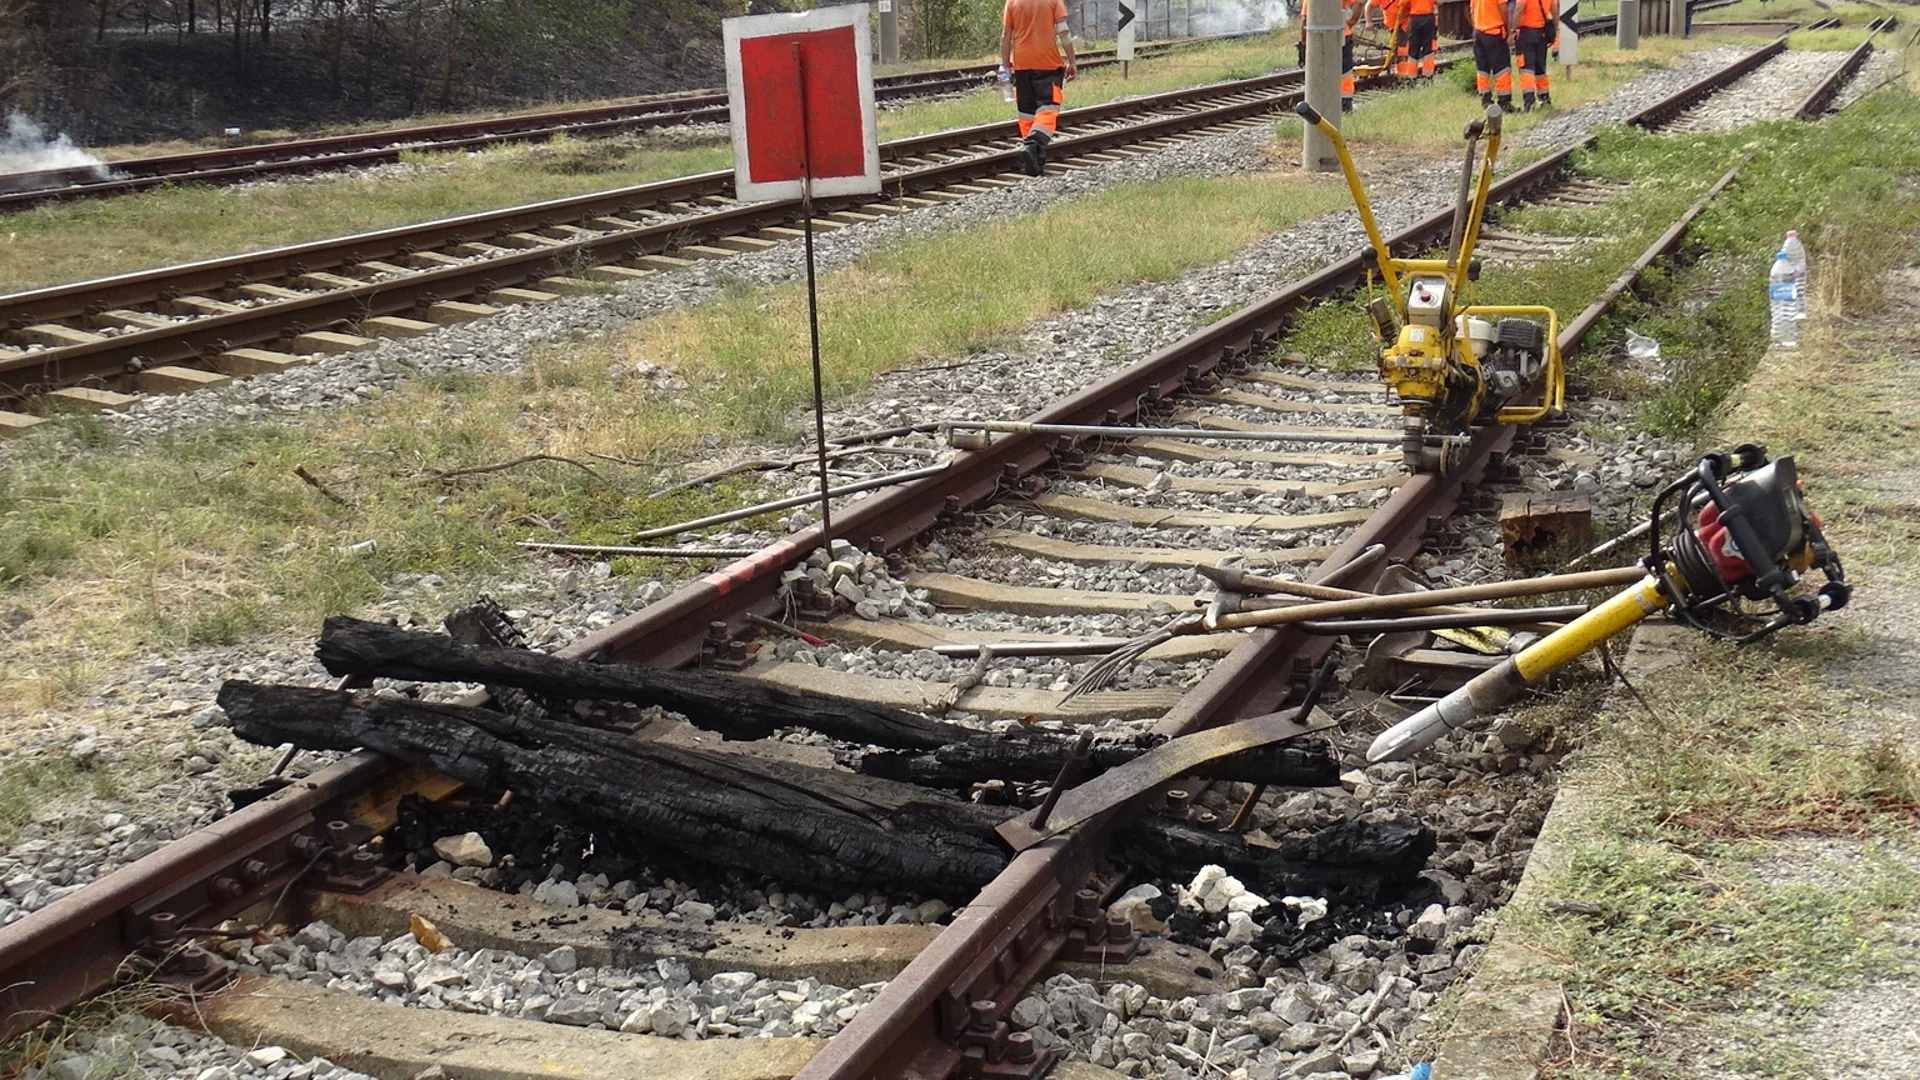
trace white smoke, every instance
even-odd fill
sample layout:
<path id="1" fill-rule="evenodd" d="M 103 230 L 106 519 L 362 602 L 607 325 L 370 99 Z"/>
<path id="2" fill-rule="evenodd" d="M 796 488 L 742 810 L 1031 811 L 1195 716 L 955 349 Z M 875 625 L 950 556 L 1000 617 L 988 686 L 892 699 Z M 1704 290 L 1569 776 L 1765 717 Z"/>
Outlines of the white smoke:
<path id="1" fill-rule="evenodd" d="M 1212 35 L 1266 30 L 1291 24 L 1294 18 L 1294 6 L 1286 0 L 1211 0 L 1206 11 L 1193 11 L 1192 18 L 1194 35 Z"/>
<path id="2" fill-rule="evenodd" d="M 105 162 L 74 145 L 63 132 L 50 140 L 38 123 L 16 110 L 8 118 L 4 135 L 0 137 L 0 191 L 17 189 L 26 185 L 24 178 L 8 175 L 49 170 L 88 169 L 96 179 L 108 178 L 109 170 Z"/>

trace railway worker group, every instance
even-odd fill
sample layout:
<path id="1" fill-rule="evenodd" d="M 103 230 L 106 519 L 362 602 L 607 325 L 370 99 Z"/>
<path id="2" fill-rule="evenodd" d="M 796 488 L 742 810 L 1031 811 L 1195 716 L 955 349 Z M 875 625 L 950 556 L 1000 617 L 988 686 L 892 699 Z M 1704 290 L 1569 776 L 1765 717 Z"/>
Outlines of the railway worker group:
<path id="1" fill-rule="evenodd" d="M 1526 111 L 1551 106 L 1548 53 L 1557 46 L 1558 17 L 1557 0 L 1469 0 L 1477 90 L 1484 105 L 1498 104 L 1506 113 L 1514 110 L 1514 68 L 1518 69 L 1522 106 Z M 1363 20 L 1370 28 L 1377 23 L 1388 35 L 1391 70 L 1402 79 L 1432 79 L 1436 74 L 1437 0 L 1342 0 L 1344 31 L 1341 86 L 1343 112 L 1351 112 L 1355 90 L 1354 25 Z M 1304 67 L 1305 21 L 1302 17 L 1298 54 Z"/>
<path id="2" fill-rule="evenodd" d="M 1000 56 L 1003 69 L 1012 73 L 1025 170 L 1036 177 L 1042 173 L 1064 100 L 1066 82 L 1078 74 L 1065 0 L 1005 0 Z M 1551 106 L 1548 52 L 1557 46 L 1558 0 L 1469 0 L 1477 90 L 1484 105 L 1498 103 L 1503 111 L 1513 111 L 1514 72 L 1517 67 L 1523 109 Z M 1437 0 L 1342 0 L 1344 31 L 1341 86 L 1343 112 L 1351 112 L 1355 90 L 1354 24 L 1363 20 L 1369 28 L 1377 24 L 1387 33 L 1391 68 L 1402 79 L 1432 79 L 1436 73 Z M 1304 64 L 1305 19 L 1301 17 L 1300 61 Z M 1303 15 L 1306 0 L 1298 0 Z"/>

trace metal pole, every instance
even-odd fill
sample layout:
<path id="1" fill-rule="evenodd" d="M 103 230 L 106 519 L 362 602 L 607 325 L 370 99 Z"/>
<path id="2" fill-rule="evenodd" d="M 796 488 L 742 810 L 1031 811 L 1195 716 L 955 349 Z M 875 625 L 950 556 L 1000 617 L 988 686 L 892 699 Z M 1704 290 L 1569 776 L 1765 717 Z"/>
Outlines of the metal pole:
<path id="1" fill-rule="evenodd" d="M 814 406 L 818 462 L 821 535 L 823 542 L 832 539 L 832 531 L 828 469 L 828 448 L 824 428 L 824 396 L 817 303 L 813 218 L 811 194 L 810 134 L 802 48 L 797 42 L 794 47 L 800 106 L 802 203 Z"/>
<path id="2" fill-rule="evenodd" d="M 1619 0 L 1616 24 L 1616 46 L 1622 50 L 1637 50 L 1638 46 L 1640 25 L 1639 0 Z"/>
<path id="3" fill-rule="evenodd" d="M 899 62 L 899 40 L 898 17 L 895 6 L 900 0 L 878 0 L 878 8 L 880 16 L 880 59 L 883 64 L 892 64 Z"/>
<path id="4" fill-rule="evenodd" d="M 1341 96 L 1342 24 L 1340 0 L 1306 0 L 1304 26 L 1306 45 L 1305 68 L 1305 99 L 1311 106 L 1337 127 L 1341 124 Z M 1307 171 L 1335 171 L 1340 167 L 1332 142 L 1312 125 L 1304 125 L 1302 164 Z"/>

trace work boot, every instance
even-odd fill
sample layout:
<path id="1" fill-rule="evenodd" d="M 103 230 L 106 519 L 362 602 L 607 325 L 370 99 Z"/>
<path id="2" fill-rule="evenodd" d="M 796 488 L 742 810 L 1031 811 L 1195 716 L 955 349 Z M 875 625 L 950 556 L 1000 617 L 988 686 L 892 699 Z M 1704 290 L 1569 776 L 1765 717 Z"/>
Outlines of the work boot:
<path id="1" fill-rule="evenodd" d="M 1352 113 L 1354 106 L 1354 101 L 1350 98 L 1343 98 L 1340 111 L 1344 114 L 1348 114 Z"/>
<path id="2" fill-rule="evenodd" d="M 1511 113 L 1515 110 L 1511 95 L 1501 95 L 1499 99 L 1498 103 L 1502 113 Z"/>
<path id="3" fill-rule="evenodd" d="M 1030 136 L 1021 143 L 1021 153 L 1024 171 L 1030 176 L 1037 177 L 1042 175 L 1045 163 L 1043 145 L 1034 136 Z"/>
<path id="4" fill-rule="evenodd" d="M 1538 97 L 1538 105 L 1544 110 L 1552 107 L 1550 94 L 1546 92 L 1541 92 Z"/>
<path id="5" fill-rule="evenodd" d="M 1482 92 L 1480 96 L 1482 108 L 1493 105 L 1494 99 L 1492 92 Z"/>
<path id="6" fill-rule="evenodd" d="M 1534 110 L 1536 102 L 1536 96 L 1532 93 L 1523 93 L 1523 111 L 1530 112 Z"/>

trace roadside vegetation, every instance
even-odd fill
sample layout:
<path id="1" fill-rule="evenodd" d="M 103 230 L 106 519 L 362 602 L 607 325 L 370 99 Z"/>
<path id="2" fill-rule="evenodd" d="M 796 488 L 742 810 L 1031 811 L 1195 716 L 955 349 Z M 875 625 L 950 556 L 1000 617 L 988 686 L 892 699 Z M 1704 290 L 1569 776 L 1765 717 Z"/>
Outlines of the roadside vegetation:
<path id="1" fill-rule="evenodd" d="M 112 199 L 46 206 L 0 218 L 0 291 L 11 291 L 576 195 L 732 167 L 723 127 L 699 142 L 671 129 L 656 134 L 601 140 L 561 139 L 542 145 L 509 145 L 476 152 L 405 153 L 403 169 L 381 168 L 362 174 L 324 174 L 309 178 L 239 187 L 168 187 Z M 1250 77 L 1293 65 L 1292 41 L 1270 36 L 1194 47 L 1137 63 L 1125 80 L 1117 68 L 1098 69 L 1069 85 L 1068 108 L 1218 81 Z M 990 87 L 963 96 L 883 110 L 878 117 L 882 140 L 995 121 L 1010 121 L 1013 109 Z"/>
<path id="2" fill-rule="evenodd" d="M 1910 698 L 1911 616 L 1920 600 L 1920 529 L 1914 525 L 1912 484 L 1920 474 L 1919 425 L 1905 406 L 1920 392 L 1920 339 L 1906 291 L 1920 278 L 1910 264 L 1919 241 L 1909 231 L 1881 233 L 1878 281 L 1899 292 L 1831 287 L 1795 350 L 1770 351 L 1697 432 L 1705 444 L 1753 441 L 1796 456 L 1813 505 L 1857 586 L 1855 609 L 1747 649 L 1687 638 L 1674 665 L 1635 684 L 1648 706 L 1618 694 L 1575 761 L 1591 816 L 1583 821 L 1560 874 L 1547 881 L 1545 905 L 1507 913 L 1498 932 L 1545 959 L 1535 972 L 1567 987 L 1570 1027 L 1561 1077 L 1691 1077 L 1710 1061 L 1752 1077 L 1804 1077 L 1845 1061 L 1830 1049 L 1809 1049 L 1808 1038 L 1848 1042 L 1825 1010 L 1837 990 L 1878 995 L 1892 1016 L 1912 1005 L 1916 971 L 1908 942 L 1920 919 L 1920 754 Z M 1815 280 L 1842 277 L 1841 252 L 1814 247 Z"/>

